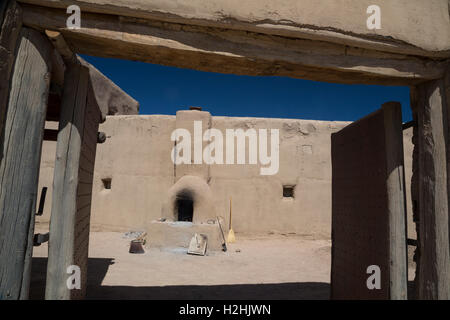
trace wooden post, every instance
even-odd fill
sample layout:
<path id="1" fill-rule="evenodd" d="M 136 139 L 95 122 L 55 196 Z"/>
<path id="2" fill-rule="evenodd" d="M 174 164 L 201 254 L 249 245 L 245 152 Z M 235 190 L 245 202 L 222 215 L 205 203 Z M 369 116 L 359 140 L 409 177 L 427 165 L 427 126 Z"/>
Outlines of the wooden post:
<path id="1" fill-rule="evenodd" d="M 412 102 L 417 105 L 412 108 L 417 111 L 418 125 L 419 186 L 419 242 L 420 250 L 418 282 L 417 294 L 419 299 L 450 299 L 450 267 L 449 244 L 449 225 L 447 181 L 447 160 L 446 147 L 448 135 L 448 121 L 447 114 L 448 102 L 446 96 L 445 81 L 441 79 L 421 84 L 415 88 L 415 98 Z"/>
<path id="2" fill-rule="evenodd" d="M 447 115 L 447 145 L 447 185 L 449 211 L 450 209 L 450 173 L 449 175 L 450 169 L 450 62 L 446 69 L 444 79 L 444 87 L 443 104 L 445 112 Z M 450 248 L 450 211 L 449 213 L 448 220 L 449 224 L 448 228 L 449 242 L 449 250 Z"/>
<path id="3" fill-rule="evenodd" d="M 50 60 L 52 47 L 48 40 L 35 30 L 23 28 L 20 34 L 20 41 L 16 56 L 13 72 L 4 128 L 0 142 L 0 151 L 2 155 L 0 165 L 0 299 L 24 299 L 28 298 L 29 276 L 31 265 L 33 234 L 40 162 L 51 70 Z"/>
<path id="4" fill-rule="evenodd" d="M 57 141 L 53 187 L 52 210 L 50 226 L 49 255 L 47 271 L 46 299 L 76 299 L 83 298 L 86 292 L 89 228 L 93 176 L 97 139 L 98 126 L 101 118 L 100 112 L 95 102 L 92 88 L 89 78 L 89 69 L 76 61 L 67 66 L 64 85 L 59 130 Z M 80 268 L 81 274 L 81 289 L 68 289 L 67 280 L 70 276 L 67 272 L 69 266 L 76 266 Z"/>
<path id="5" fill-rule="evenodd" d="M 402 124 L 402 114 L 400 102 L 389 102 L 382 105 L 384 115 L 387 177 L 386 184 L 388 201 L 387 202 L 387 207 L 389 219 L 390 273 L 390 299 L 397 300 L 402 300 L 407 299 L 408 266 L 407 245 L 406 200 L 403 147 Z"/>
<path id="6" fill-rule="evenodd" d="M 412 112 L 413 121 L 417 124 L 413 126 L 413 131 L 412 142 L 414 146 L 412 156 L 412 165 L 411 190 L 412 209 L 413 219 L 415 226 L 417 240 L 417 244 L 420 244 L 420 223 L 419 219 L 420 217 L 420 208 L 419 204 L 420 200 L 419 183 L 420 179 L 419 168 L 419 150 L 418 127 L 417 125 L 418 121 L 417 103 L 418 99 L 418 93 L 416 87 L 410 87 L 410 97 Z M 414 296 L 409 297 L 415 300 L 418 296 L 417 291 L 419 287 L 420 263 L 420 245 L 416 245 L 414 253 L 414 261 L 416 266 L 414 282 Z"/>
<path id="7" fill-rule="evenodd" d="M 14 0 L 5 0 L 0 3 L 0 134 L 3 132 L 6 114 L 8 98 L 10 90 L 10 83 L 11 73 L 14 62 L 14 55 L 16 46 L 22 23 L 22 12 L 20 8 Z M 0 159 L 2 156 L 0 153 Z"/>

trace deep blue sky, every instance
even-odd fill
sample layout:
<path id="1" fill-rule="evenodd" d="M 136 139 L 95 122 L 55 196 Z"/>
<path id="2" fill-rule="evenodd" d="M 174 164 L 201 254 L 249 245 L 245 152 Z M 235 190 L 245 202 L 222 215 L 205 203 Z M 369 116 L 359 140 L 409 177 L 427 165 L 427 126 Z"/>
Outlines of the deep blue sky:
<path id="1" fill-rule="evenodd" d="M 397 87 L 335 84 L 279 77 L 263 77 L 241 76 L 204 72 L 131 61 L 82 56 L 140 103 L 140 114 L 175 114 L 177 110 L 186 109 L 190 106 L 200 106 L 214 116 L 242 116 L 351 121 L 356 120 L 379 108 L 385 101 L 399 101 L 402 105 L 404 122 L 412 120 L 409 104 L 409 89 L 405 87 Z"/>

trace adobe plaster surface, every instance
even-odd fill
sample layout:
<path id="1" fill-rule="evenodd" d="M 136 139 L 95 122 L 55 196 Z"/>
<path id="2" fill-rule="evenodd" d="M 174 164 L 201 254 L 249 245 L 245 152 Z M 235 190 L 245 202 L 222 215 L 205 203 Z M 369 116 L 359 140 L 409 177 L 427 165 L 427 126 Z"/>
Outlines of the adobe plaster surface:
<path id="1" fill-rule="evenodd" d="M 271 128 L 280 130 L 280 166 L 278 174 L 267 176 L 260 175 L 259 165 L 208 165 L 208 173 L 207 177 L 189 177 L 195 169 L 181 178 L 177 174 L 177 168 L 171 160 L 171 154 L 174 143 L 170 138 L 173 131 L 177 126 L 176 116 L 158 115 L 110 116 L 100 128 L 108 137 L 105 143 L 98 146 L 94 178 L 91 225 L 93 230 L 127 231 L 132 230 L 145 230 L 152 221 L 162 218 L 175 219 L 174 199 L 178 190 L 190 185 L 195 189 L 203 200 L 197 202 L 197 209 L 194 202 L 194 222 L 205 222 L 218 216 L 224 220 L 225 233 L 229 226 L 230 198 L 232 199 L 232 224 L 235 232 L 248 234 L 289 233 L 312 236 L 316 238 L 330 238 L 331 222 L 331 173 L 330 134 L 346 126 L 347 122 L 334 122 L 286 119 L 211 117 L 211 126 L 225 133 L 225 129 Z M 45 141 L 41 166 L 40 187 L 49 186 L 44 216 L 38 217 L 38 223 L 47 223 L 50 216 L 51 191 L 56 143 Z M 414 237 L 414 228 L 412 224 L 410 198 L 411 156 L 412 151 L 411 128 L 404 132 L 405 163 L 409 237 Z M 283 185 L 294 186 L 294 198 L 283 197 Z M 111 178 L 111 189 L 105 189 L 102 179 Z"/>

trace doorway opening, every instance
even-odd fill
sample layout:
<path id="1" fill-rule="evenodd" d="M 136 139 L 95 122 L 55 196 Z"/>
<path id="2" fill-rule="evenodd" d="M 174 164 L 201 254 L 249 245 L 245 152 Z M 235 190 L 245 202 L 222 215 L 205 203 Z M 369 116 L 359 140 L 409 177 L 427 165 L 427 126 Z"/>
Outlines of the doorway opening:
<path id="1" fill-rule="evenodd" d="M 144 264 L 130 267 L 127 256 L 122 256 L 123 249 L 141 229 L 129 229 L 125 239 L 123 235 L 107 248 L 107 259 L 95 257 L 108 235 L 101 232 L 93 232 L 93 239 L 89 244 L 94 265 L 90 270 L 98 278 L 112 280 L 116 271 L 129 273 L 127 285 L 137 288 L 128 293 L 130 297 L 149 299 L 159 295 L 162 289 L 168 298 L 182 285 L 184 297 L 196 297 L 199 284 L 203 295 L 210 291 L 218 298 L 234 297 L 234 289 L 239 288 L 243 299 L 258 296 L 274 297 L 273 292 L 280 292 L 276 297 L 282 299 L 292 298 L 325 299 L 329 296 L 329 285 L 331 243 L 327 237 L 328 224 L 318 219 L 331 214 L 328 201 L 319 201 L 328 198 L 332 186 L 327 173 L 330 166 L 329 143 L 328 135 L 348 123 L 331 121 L 338 117 L 331 111 L 313 115 L 296 113 L 290 107 L 278 108 L 258 108 L 258 112 L 250 105 L 245 108 L 240 105 L 225 118 L 220 108 L 211 109 L 213 125 L 225 128 L 237 126 L 247 129 L 258 124 L 257 116 L 262 117 L 267 128 L 280 128 L 282 164 L 279 177 L 252 177 L 253 167 L 215 167 L 208 173 L 213 179 L 204 183 L 210 186 L 214 193 L 213 202 L 220 210 L 217 215 L 225 221 L 221 224 L 225 237 L 231 227 L 231 210 L 233 215 L 233 228 L 237 236 L 237 243 L 229 245 L 228 252 L 233 253 L 225 261 L 220 254 L 208 258 L 213 268 L 224 270 L 219 287 L 204 276 L 205 269 L 199 259 L 183 259 L 184 252 L 170 248 L 165 251 L 153 248 L 151 242 L 146 249 L 152 253 L 141 257 L 156 257 L 165 262 L 154 267 L 155 276 L 143 281 L 139 275 Z M 115 175 L 115 187 L 122 195 L 94 192 L 92 221 L 115 227 L 114 232 L 122 232 L 124 216 L 130 221 L 150 212 L 145 221 L 159 218 L 161 197 L 148 190 L 158 190 L 173 184 L 176 166 L 160 162 L 161 157 L 168 157 L 169 147 L 155 148 L 171 142 L 169 129 L 176 126 L 176 112 L 172 110 L 148 110 L 143 106 L 139 115 L 123 117 L 108 117 L 101 130 L 116 137 L 108 140 L 108 148 L 98 148 L 98 174 L 110 175 L 102 161 L 128 164 L 122 175 Z M 196 209 L 196 222 L 202 216 L 205 194 L 190 186 L 180 188 L 169 198 L 169 222 L 194 222 L 194 205 Z M 271 101 L 264 93 L 271 92 L 272 96 L 283 95 L 287 83 L 305 85 L 304 91 L 309 92 L 319 84 L 298 79 L 276 78 L 273 87 L 280 90 L 261 90 L 260 86 L 250 85 L 253 80 L 264 85 L 272 78 L 244 78 L 245 82 L 236 76 L 207 74 L 210 77 L 233 78 L 229 88 L 255 87 L 259 89 L 250 97 Z M 328 92 L 323 104 L 328 105 L 327 96 L 334 96 L 334 108 L 337 103 L 336 94 L 343 95 L 343 105 L 350 89 L 354 91 L 354 87 L 321 83 L 320 89 Z M 353 120 L 369 112 L 372 106 L 378 107 L 380 102 L 371 100 L 371 105 L 365 109 L 356 101 L 344 120 Z M 305 242 L 300 235 L 318 228 L 312 223 L 317 221 L 324 226 L 325 237 Z M 364 99 L 368 96 L 397 100 L 394 92 L 387 98 L 385 88 L 365 86 Z M 101 280 L 89 288 L 88 297 L 102 298 Z M 111 189 L 111 179 L 96 179 L 95 190 Z M 173 283 L 172 276 L 181 269 L 196 269 L 199 272 L 182 274 L 174 285 L 160 285 L 166 283 Z M 283 266 L 283 276 L 265 279 L 268 270 L 276 270 Z M 148 178 L 160 174 L 165 184 L 153 186 Z M 297 261 L 306 261 L 305 272 L 299 272 Z M 175 223 L 174 228 L 181 230 L 191 224 Z M 251 280 L 244 282 L 240 275 L 252 274 Z M 180 98 L 192 103 L 179 87 Z M 124 288 L 118 285 L 115 294 L 122 295 Z M 291 97 L 283 105 L 289 106 L 297 98 Z M 102 204 L 106 207 L 107 217 L 100 213 Z M 266 262 L 268 256 L 276 257 L 271 265 Z M 166 73 L 183 71 L 164 68 Z M 42 170 L 51 161 L 43 160 Z M 175 101 L 170 104 L 178 109 L 180 104 Z M 202 100 L 199 104 L 209 106 L 208 101 Z M 157 103 L 167 108 L 169 102 Z M 321 119 L 325 123 L 304 118 Z M 121 138 L 133 136 L 133 141 Z M 203 224 L 209 224 L 211 219 L 205 219 Z M 238 96 L 243 105 L 245 97 Z M 222 100 L 211 94 L 211 99 Z M 198 92 L 199 96 L 204 98 L 204 92 Z M 253 233 L 262 239 L 253 239 Z M 409 97 L 408 88 L 403 96 Z M 112 155 L 111 150 L 121 150 Z M 297 254 L 300 246 L 303 254 Z M 189 110 L 200 114 L 200 110 Z M 188 77 L 192 71 L 185 71 Z M 115 258 L 115 265 L 109 263 Z M 142 166 L 144 160 L 148 165 Z"/>
<path id="2" fill-rule="evenodd" d="M 188 191 L 183 191 L 178 195 L 177 196 L 175 206 L 175 216 L 177 217 L 177 221 L 191 222 L 193 221 L 194 207 L 194 203 L 192 195 L 192 193 Z"/>

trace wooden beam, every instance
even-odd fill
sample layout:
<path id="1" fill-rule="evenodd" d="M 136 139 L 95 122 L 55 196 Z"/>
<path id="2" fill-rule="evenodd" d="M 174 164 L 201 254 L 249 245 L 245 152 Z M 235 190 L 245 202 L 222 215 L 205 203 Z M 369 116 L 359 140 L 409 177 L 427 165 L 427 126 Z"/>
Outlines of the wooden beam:
<path id="1" fill-rule="evenodd" d="M 50 246 L 47 276 L 46 299 L 79 299 L 84 297 L 86 292 L 90 215 L 90 205 L 91 201 L 98 128 L 101 118 L 92 85 L 89 79 L 89 72 L 88 68 L 79 63 L 69 65 L 65 81 L 65 86 L 57 145 L 57 160 L 55 164 L 52 216 L 50 226 Z M 67 278 L 67 269 L 71 264 L 79 267 L 81 271 L 81 289 L 68 290 L 66 282 Z"/>
<path id="2" fill-rule="evenodd" d="M 412 108 L 417 111 L 418 123 L 418 128 L 419 196 L 419 237 L 420 252 L 418 282 L 418 299 L 450 299 L 450 272 L 448 195 L 447 188 L 447 147 L 448 129 L 446 92 L 444 80 L 440 79 L 420 85 L 415 88 L 415 98 L 411 101 L 417 105 Z"/>
<path id="3" fill-rule="evenodd" d="M 450 209 L 450 61 L 445 70 L 444 82 L 444 86 L 443 105 L 445 109 L 445 113 L 447 114 L 447 183 L 449 199 L 449 211 Z M 449 249 L 450 247 L 450 212 L 448 217 L 449 223 Z M 450 2 L 449 7 L 450 9 Z"/>
<path id="4" fill-rule="evenodd" d="M 68 277 L 67 272 L 68 267 L 76 264 L 73 258 L 75 232 L 74 228 L 76 209 L 76 196 L 78 185 L 78 176 L 82 139 L 82 134 L 87 97 L 88 69 L 77 63 L 67 65 L 64 84 L 58 138 L 56 149 L 56 161 L 55 161 L 51 217 L 50 226 L 49 253 L 47 272 L 46 299 L 70 299 L 72 291 L 67 288 L 66 282 Z"/>
<path id="5" fill-rule="evenodd" d="M 45 30 L 45 33 L 50 40 L 53 44 L 55 48 L 59 53 L 64 61 L 65 61 L 69 64 L 75 62 L 76 58 L 75 53 L 74 55 L 73 51 L 66 42 L 60 32 L 56 31 L 49 30 Z"/>
<path id="6" fill-rule="evenodd" d="M 46 299 L 76 299 L 83 298 L 86 292 L 90 213 L 90 206 L 92 194 L 93 177 L 96 149 L 98 138 L 98 127 L 101 120 L 101 113 L 95 99 L 95 94 L 90 77 L 89 68 L 75 59 L 75 63 L 67 65 L 61 109 L 59 130 L 57 138 L 56 157 L 53 186 L 52 211 L 50 226 L 49 255 L 47 274 Z M 71 264 L 79 267 L 81 271 L 81 289 L 68 290 L 66 282 L 68 277 L 67 269 Z"/>
<path id="7" fill-rule="evenodd" d="M 48 40 L 35 30 L 23 28 L 20 35 L 20 40 L 13 72 L 4 132 L 0 141 L 0 151 L 2 155 L 0 165 L 0 299 L 27 299 L 29 289 L 35 213 L 42 143 L 50 80 L 51 68 L 50 58 L 52 47 Z"/>
<path id="8" fill-rule="evenodd" d="M 52 59 L 52 84 L 61 88 L 63 87 L 64 79 L 65 68 L 65 64 L 59 52 L 55 49 L 53 50 Z"/>
<path id="9" fill-rule="evenodd" d="M 419 136 L 418 123 L 418 109 L 419 95 L 416 87 L 410 87 L 410 97 L 413 121 L 414 121 L 412 141 L 414 146 L 412 156 L 412 169 L 411 186 L 410 190 L 411 194 L 412 207 L 413 223 L 414 221 L 417 240 L 413 259 L 416 266 L 414 282 L 414 296 L 409 298 L 415 299 L 418 297 L 418 293 L 420 272 L 420 239 L 420 220 L 419 222 L 420 214 L 420 199 L 419 184 L 420 180 L 419 167 L 419 141 L 418 134 Z"/>
<path id="10" fill-rule="evenodd" d="M 386 184 L 388 201 L 387 202 L 387 209 L 389 218 L 389 222 L 390 286 L 390 299 L 395 300 L 407 300 L 408 268 L 407 241 L 406 204 L 405 178 L 404 167 L 403 143 L 402 124 L 402 112 L 400 103 L 396 102 L 383 103 L 383 107 L 386 153 L 386 165 L 387 175 Z"/>
<path id="11" fill-rule="evenodd" d="M 245 75 L 274 75 L 330 82 L 396 85 L 409 85 L 443 77 L 442 62 L 431 59 L 378 51 L 374 51 L 327 42 L 304 39 L 296 39 L 237 30 L 209 27 L 203 27 L 133 18 L 107 14 L 83 12 L 82 28 L 73 30 L 66 27 L 67 13 L 63 10 L 23 4 L 24 24 L 40 30 L 53 30 L 61 32 L 68 45 L 77 53 L 106 57 L 136 60 L 158 64 L 215 72 Z"/>
<path id="12" fill-rule="evenodd" d="M 402 53 L 414 56 L 450 57 L 450 22 L 447 15 L 448 7 L 447 0 L 417 0 L 377 1 L 382 11 L 382 28 L 377 30 L 368 30 L 365 23 L 367 7 L 373 2 L 357 0 L 346 0 L 344 5 L 338 1 L 296 0 L 275 1 L 271 0 L 248 0 L 244 3 L 234 0 L 209 0 L 206 6 L 204 0 L 177 0 L 176 2 L 156 0 L 116 0 L 112 1 L 98 0 L 19 0 L 19 2 L 64 9 L 73 4 L 80 6 L 83 16 L 87 13 L 100 13 L 110 15 L 122 15 L 128 18 L 135 18 L 158 21 L 162 23 L 176 23 L 187 26 L 212 27 L 225 30 L 250 32 L 295 39 L 307 39 L 335 43 L 347 46 L 387 52 Z"/>
<path id="13" fill-rule="evenodd" d="M 72 291 L 71 299 L 76 299 L 85 298 L 87 283 L 90 224 L 92 195 L 94 172 L 98 135 L 99 124 L 102 119 L 100 110 L 95 97 L 96 97 L 91 79 L 88 83 L 87 104 L 85 115 L 85 122 L 83 131 L 79 169 L 79 182 L 77 190 L 77 208 L 75 224 L 74 254 L 74 261 L 80 266 L 82 277 L 82 289 L 77 291 Z"/>

